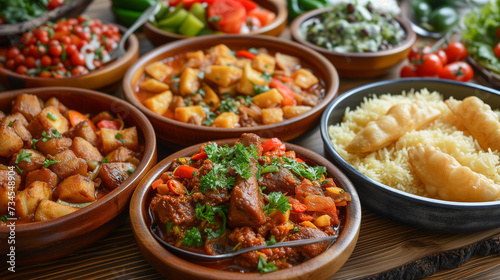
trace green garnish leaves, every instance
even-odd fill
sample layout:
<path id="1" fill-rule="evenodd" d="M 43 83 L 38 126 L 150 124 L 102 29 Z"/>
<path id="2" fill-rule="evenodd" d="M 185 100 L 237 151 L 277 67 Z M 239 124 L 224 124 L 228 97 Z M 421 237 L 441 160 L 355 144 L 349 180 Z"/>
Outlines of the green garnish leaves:
<path id="1" fill-rule="evenodd" d="M 126 140 L 125 142 L 125 139 L 123 139 L 123 134 L 121 133 L 117 133 L 115 136 L 115 138 L 121 142 L 123 144 L 125 144 Z"/>
<path id="2" fill-rule="evenodd" d="M 272 262 L 268 263 L 266 262 L 262 256 L 263 255 L 259 255 L 259 259 L 257 269 L 258 269 L 260 273 L 267 273 L 276 271 L 278 268 Z"/>
<path id="3" fill-rule="evenodd" d="M 220 28 L 219 22 L 221 19 L 222 18 L 217 16 L 213 16 L 208 18 L 208 22 L 210 22 L 214 24 L 217 30 L 218 29 Z"/>
<path id="4" fill-rule="evenodd" d="M 256 48 L 251 48 L 247 50 L 249 51 L 249 52 L 256 55 L 258 54 L 258 49 Z"/>
<path id="5" fill-rule="evenodd" d="M 276 244 L 276 241 L 274 235 L 271 235 L 271 239 L 270 237 L 269 241 L 266 241 L 266 245 L 268 245 L 268 246 Z"/>
<path id="6" fill-rule="evenodd" d="M 42 164 L 43 166 L 47 168 L 48 167 L 53 164 L 61 162 L 61 161 L 56 160 L 54 159 L 50 159 L 46 158 Z"/>
<path id="7" fill-rule="evenodd" d="M 24 170 L 23 170 L 18 166 L 16 164 L 15 168 L 16 167 L 20 173 L 21 174 L 23 174 Z"/>
<path id="8" fill-rule="evenodd" d="M 57 120 L 57 116 L 55 116 L 52 112 L 48 112 L 46 116 L 48 116 L 46 117 L 53 121 L 56 121 Z"/>
<path id="9" fill-rule="evenodd" d="M 200 179 L 200 189 L 203 194 L 209 189 L 216 189 L 217 187 L 226 188 L 231 188 L 234 186 L 236 179 L 233 177 L 227 177 L 226 175 L 229 171 L 229 169 L 223 165 L 219 163 L 214 163 L 212 170 L 205 175 Z"/>
<path id="10" fill-rule="evenodd" d="M 260 85 L 254 85 L 254 91 L 255 95 L 256 95 L 269 91 L 270 89 L 268 85 L 258 86 Z"/>
<path id="11" fill-rule="evenodd" d="M 239 101 L 237 101 L 231 97 L 227 97 L 227 98 L 221 100 L 219 107 L 219 109 L 220 113 L 229 112 L 236 113 L 234 114 L 239 114 L 238 107 L 241 105 Z"/>
<path id="12" fill-rule="evenodd" d="M 296 225 L 293 229 L 293 232 L 298 232 L 299 230 L 299 229 Z"/>
<path id="13" fill-rule="evenodd" d="M 127 172 L 129 175 L 134 174 L 132 173 L 136 170 L 134 169 L 128 169 Z"/>
<path id="14" fill-rule="evenodd" d="M 173 222 L 166 222 L 165 227 L 166 225 L 166 233 L 168 234 L 170 231 L 173 225 Z"/>
<path id="15" fill-rule="evenodd" d="M 194 227 L 191 229 L 186 231 L 185 233 L 185 237 L 182 241 L 182 244 L 186 246 L 190 246 L 194 245 L 198 247 L 202 246 L 204 244 L 202 239 L 201 234 L 198 228 Z"/>
<path id="16" fill-rule="evenodd" d="M 101 162 L 104 163 L 109 163 L 109 159 L 106 157 L 107 158 L 103 158 Z"/>
<path id="17" fill-rule="evenodd" d="M 10 121 L 8 125 L 10 127 L 14 126 L 13 125 L 13 121 Z"/>
<path id="18" fill-rule="evenodd" d="M 270 82 L 272 78 L 272 74 L 271 74 L 267 72 L 265 70 L 261 76 L 265 81 Z"/>
<path id="19" fill-rule="evenodd" d="M 287 198 L 280 192 L 270 192 L 266 197 L 268 198 L 269 202 L 270 203 L 266 204 L 263 208 L 265 214 L 268 215 L 270 214 L 276 210 L 278 210 L 284 214 L 286 211 L 292 208 L 289 202 L 288 198 Z"/>
<path id="20" fill-rule="evenodd" d="M 12 218 L 12 216 L 7 214 L 5 215 L 1 217 L 0 216 L 0 221 L 5 222 L 3 223 L 8 222 L 6 221 L 10 218 Z"/>
<path id="21" fill-rule="evenodd" d="M 23 161 L 30 162 L 31 162 L 31 159 L 32 153 L 26 153 L 26 150 L 22 148 L 21 153 L 20 153 L 16 156 L 15 163 L 18 164 Z"/>
<path id="22" fill-rule="evenodd" d="M 327 171 L 325 166 L 310 166 L 305 163 L 301 163 L 289 158 L 283 156 L 282 160 L 286 163 L 282 166 L 289 169 L 298 175 L 309 179 L 315 181 L 319 180 L 323 174 L 326 174 L 326 170 Z"/>
<path id="23" fill-rule="evenodd" d="M 215 213 L 212 208 L 209 204 L 203 205 L 197 202 L 195 210 L 196 214 L 196 217 L 201 220 L 207 220 L 208 223 L 213 223 L 215 218 Z"/>

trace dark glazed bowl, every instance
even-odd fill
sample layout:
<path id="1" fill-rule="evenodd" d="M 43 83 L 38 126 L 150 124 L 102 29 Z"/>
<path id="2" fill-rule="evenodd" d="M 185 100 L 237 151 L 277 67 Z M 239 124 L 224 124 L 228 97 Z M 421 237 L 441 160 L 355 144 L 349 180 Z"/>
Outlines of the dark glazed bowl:
<path id="1" fill-rule="evenodd" d="M 258 5 L 275 13 L 276 17 L 274 21 L 270 24 L 257 30 L 247 33 L 250 35 L 260 35 L 279 36 L 285 28 L 287 24 L 287 18 L 288 14 L 286 6 L 284 5 L 282 1 L 274 0 L 255 0 L 254 2 L 258 4 Z M 147 21 L 143 26 L 143 30 L 146 36 L 155 46 L 159 46 L 170 42 L 183 39 L 191 38 L 187 36 L 166 31 L 154 26 L 151 22 Z M 206 36 L 212 36 L 211 34 Z"/>
<path id="2" fill-rule="evenodd" d="M 216 139 L 237 138 L 243 133 L 254 133 L 266 138 L 278 137 L 283 141 L 287 141 L 297 137 L 310 129 L 317 124 L 324 108 L 336 97 L 339 84 L 337 71 L 330 62 L 318 53 L 296 43 L 269 36 L 233 35 L 214 35 L 197 37 L 174 42 L 159 47 L 141 57 L 127 72 L 123 80 L 123 89 L 126 99 L 146 114 L 156 129 L 157 136 L 172 143 L 185 146 Z M 151 111 L 138 100 L 135 93 L 136 83 L 144 72 L 144 68 L 150 63 L 163 60 L 187 52 L 199 50 L 204 50 L 222 43 L 233 49 L 246 49 L 252 47 L 265 47 L 271 52 L 280 52 L 298 57 L 303 65 L 311 70 L 323 83 L 325 90 L 325 96 L 319 103 L 309 111 L 299 116 L 277 123 L 253 127 L 233 128 L 221 128 L 201 126 L 185 123 L 162 116 Z"/>
<path id="3" fill-rule="evenodd" d="M 16 265 L 38 264 L 47 261 L 59 258 L 79 250 L 98 240 L 106 235 L 123 221 L 125 210 L 128 206 L 129 200 L 135 188 L 139 182 L 156 163 L 156 140 L 153 127 L 146 117 L 137 109 L 125 101 L 109 95 L 89 90 L 65 87 L 49 87 L 2 92 L 0 96 L 0 109 L 4 112 L 10 112 L 11 102 L 19 95 L 25 93 L 36 95 L 45 100 L 52 96 L 56 97 L 70 109 L 76 109 L 82 112 L 95 114 L 103 110 L 107 110 L 122 117 L 127 126 L 137 126 L 139 138 L 144 144 L 144 153 L 140 164 L 134 173 L 118 187 L 91 205 L 62 217 L 48 221 L 20 224 L 15 227 L 15 243 Z M 10 232 L 8 227 L 0 226 L 0 252 L 7 252 L 10 246 L 7 242 Z"/>
<path id="4" fill-rule="evenodd" d="M 148 212 L 149 204 L 154 194 L 151 185 L 170 165 L 173 159 L 180 157 L 189 156 L 198 151 L 201 144 L 195 145 L 184 149 L 171 155 L 160 162 L 151 170 L 141 182 L 134 193 L 131 201 L 130 214 L 133 232 L 140 250 L 145 257 L 161 274 L 170 279 L 207 279 L 230 280 L 237 279 L 244 280 L 265 279 L 269 280 L 286 279 L 326 279 L 338 271 L 347 260 L 353 251 L 359 235 L 361 216 L 361 210 L 359 199 L 353 186 L 347 177 L 336 167 L 330 162 L 321 156 L 309 150 L 286 142 L 287 150 L 293 150 L 303 158 L 320 165 L 326 166 L 329 175 L 334 177 L 337 184 L 351 194 L 352 200 L 347 204 L 346 219 L 338 240 L 326 251 L 312 259 L 296 266 L 266 274 L 250 273 L 243 273 L 223 271 L 199 265 L 179 257 L 173 254 L 156 241 L 149 229 L 151 221 Z M 236 139 L 214 141 L 220 145 L 234 144 Z"/>
<path id="5" fill-rule="evenodd" d="M 483 86 L 467 83 L 441 80 L 429 78 L 407 78 L 405 79 L 391 80 L 369 84 L 348 91 L 332 102 L 324 112 L 321 119 L 320 128 L 326 154 L 328 154 L 333 161 L 350 179 L 356 187 L 363 205 L 382 216 L 390 218 L 398 222 L 412 226 L 443 232 L 471 232 L 492 229 L 500 226 L 500 201 L 475 203 L 454 202 L 427 198 L 407 193 L 384 185 L 366 176 L 357 170 L 341 157 L 331 143 L 328 133 L 328 127 L 341 122 L 347 107 L 354 109 L 366 98 L 373 94 L 378 95 L 389 93 L 399 95 L 404 90 L 427 88 L 430 91 L 439 91 L 445 99 L 452 96 L 456 99 L 461 100 L 468 96 L 476 96 L 495 109 L 500 109 L 500 92 Z"/>
<path id="6" fill-rule="evenodd" d="M 370 78 L 380 76 L 388 73 L 396 68 L 398 64 L 405 60 L 409 54 L 410 50 L 416 39 L 416 34 L 412 29 L 408 21 L 396 16 L 395 18 L 406 32 L 406 39 L 397 46 L 387 50 L 367 53 L 342 53 L 329 50 L 311 43 L 302 37 L 300 33 L 300 29 L 303 24 L 313 18 L 318 18 L 322 14 L 331 10 L 332 6 L 320 9 L 317 9 L 304 13 L 293 21 L 290 27 L 291 33 L 293 40 L 324 55 L 327 59 L 331 61 L 338 71 L 340 77 L 351 78 Z"/>

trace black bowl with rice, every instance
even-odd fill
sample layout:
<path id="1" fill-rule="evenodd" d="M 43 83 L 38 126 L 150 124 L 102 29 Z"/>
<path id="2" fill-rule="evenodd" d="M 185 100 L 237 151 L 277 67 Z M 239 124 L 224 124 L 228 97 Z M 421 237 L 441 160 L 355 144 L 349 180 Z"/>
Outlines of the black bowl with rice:
<path id="1" fill-rule="evenodd" d="M 408 225 L 443 232 L 473 232 L 500 227 L 500 194 L 489 201 L 468 201 L 467 195 L 460 197 L 462 201 L 445 200 L 439 193 L 433 193 L 417 174 L 408 159 L 408 151 L 419 143 L 426 143 L 454 157 L 459 163 L 484 177 L 496 188 L 500 191 L 500 151 L 482 149 L 470 134 L 459 122 L 444 102 L 451 98 L 459 100 L 474 96 L 490 106 L 498 120 L 500 113 L 500 92 L 492 89 L 474 84 L 425 78 L 408 78 L 374 83 L 359 87 L 344 93 L 332 102 L 323 113 L 320 126 L 325 152 L 342 171 L 348 176 L 355 186 L 360 196 L 362 204 L 378 214 Z M 344 148 L 367 123 L 385 114 L 390 107 L 398 102 L 420 100 L 442 112 L 437 119 L 420 129 L 408 132 L 387 146 L 368 153 L 354 154 L 347 152 Z M 442 176 L 444 172 L 437 170 L 426 176 Z"/>

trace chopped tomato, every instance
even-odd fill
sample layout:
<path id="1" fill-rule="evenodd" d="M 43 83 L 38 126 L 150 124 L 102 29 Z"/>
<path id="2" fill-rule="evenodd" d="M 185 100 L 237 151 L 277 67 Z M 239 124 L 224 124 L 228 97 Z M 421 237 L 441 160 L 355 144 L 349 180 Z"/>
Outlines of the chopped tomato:
<path id="1" fill-rule="evenodd" d="M 181 165 L 176 168 L 173 173 L 174 176 L 184 178 L 193 178 L 196 173 L 199 170 L 195 168 L 187 165 Z"/>
<path id="2" fill-rule="evenodd" d="M 305 161 L 300 158 L 295 158 L 295 161 L 300 163 L 304 163 Z"/>
<path id="3" fill-rule="evenodd" d="M 159 185 L 164 183 L 162 179 L 157 179 L 159 180 L 154 181 L 151 186 L 154 191 Z"/>
<path id="4" fill-rule="evenodd" d="M 253 16 L 257 17 L 260 21 L 263 27 L 264 26 L 271 24 L 275 19 L 276 18 L 276 14 L 266 9 L 261 8 L 257 8 L 248 12 L 247 16 Z"/>
<path id="5" fill-rule="evenodd" d="M 246 11 L 244 6 L 239 2 L 235 0 L 219 0 L 221 1 L 216 1 L 208 7 L 208 20 L 214 29 L 227 33 L 240 33 L 241 28 L 246 19 Z"/>
<path id="6" fill-rule="evenodd" d="M 271 151 L 277 148 L 284 151 L 286 150 L 286 145 L 285 145 L 277 138 L 271 138 L 263 143 L 262 146 L 263 150 L 262 153 L 267 153 L 265 152 Z"/>
<path id="7" fill-rule="evenodd" d="M 255 54 L 252 53 L 246 50 L 240 50 L 236 52 L 236 56 L 239 57 L 249 58 L 249 59 L 253 60 L 255 58 Z"/>
<path id="8" fill-rule="evenodd" d="M 186 194 L 187 192 L 187 191 L 183 184 L 178 181 L 174 179 L 171 179 L 167 181 L 167 184 L 171 192 L 177 195 Z"/>
<path id="9" fill-rule="evenodd" d="M 315 211 L 322 212 L 328 214 L 333 217 L 336 213 L 336 209 L 335 204 L 332 198 L 328 197 L 321 196 L 315 195 L 309 195 L 304 199 L 304 203 L 309 211 Z"/>
<path id="10" fill-rule="evenodd" d="M 247 12 L 251 11 L 257 8 L 258 8 L 258 4 L 255 3 L 255 2 L 248 0 L 234 0 L 241 3 L 244 7 Z"/>
<path id="11" fill-rule="evenodd" d="M 203 160 L 207 158 L 208 158 L 208 156 L 206 152 L 202 151 L 203 152 L 200 152 L 196 154 L 191 157 L 191 160 Z"/>
<path id="12" fill-rule="evenodd" d="M 106 120 L 101 120 L 97 125 L 98 128 L 106 128 L 118 130 L 120 127 L 120 126 L 116 121 Z"/>
<path id="13" fill-rule="evenodd" d="M 298 213 L 301 213 L 306 211 L 307 210 L 307 206 L 306 205 L 299 202 L 292 204 L 292 210 Z"/>
<path id="14" fill-rule="evenodd" d="M 293 90 L 279 80 L 275 78 L 272 78 L 270 83 L 269 86 L 271 88 L 276 88 L 278 91 L 283 97 L 282 105 L 285 106 L 289 106 L 294 105 L 294 101 L 295 97 Z"/>

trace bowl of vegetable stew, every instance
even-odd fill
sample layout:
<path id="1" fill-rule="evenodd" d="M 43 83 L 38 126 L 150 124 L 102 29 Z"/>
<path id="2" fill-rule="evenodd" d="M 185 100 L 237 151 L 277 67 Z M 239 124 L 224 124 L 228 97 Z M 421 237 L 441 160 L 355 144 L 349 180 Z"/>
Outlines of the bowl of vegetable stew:
<path id="1" fill-rule="evenodd" d="M 257 277 L 264 279 L 300 279 L 327 278 L 333 275 L 347 260 L 354 248 L 360 227 L 361 209 L 355 189 L 348 179 L 331 163 L 316 153 L 298 146 L 282 142 L 276 138 L 270 139 L 261 139 L 254 134 L 242 134 L 240 139 L 220 140 L 192 146 L 169 156 L 152 169 L 133 194 L 130 211 L 133 231 L 142 254 L 162 275 L 182 279 L 253 279 Z M 164 232 L 167 242 L 176 242 L 174 238 L 186 238 L 181 234 L 177 236 L 175 232 L 200 231 L 199 227 L 210 225 L 201 231 L 202 243 L 208 242 L 204 246 L 177 244 L 182 249 L 202 251 L 212 247 L 212 254 L 220 254 L 223 247 L 230 250 L 233 245 L 237 248 L 261 245 L 271 241 L 297 240 L 296 234 L 303 235 L 301 239 L 336 234 L 340 237 L 327 250 L 319 243 L 313 245 L 315 254 L 305 256 L 290 248 L 281 248 L 247 255 L 242 258 L 215 263 L 196 263 L 191 260 L 181 258 L 162 246 L 154 237 L 150 229 L 154 219 L 162 226 L 155 233 Z M 224 166 L 224 159 L 229 159 L 233 153 L 240 154 L 229 162 L 247 162 L 251 175 L 230 175 L 222 173 L 218 187 L 210 185 L 204 194 L 200 192 L 214 168 Z M 330 190 L 339 195 L 350 194 L 350 201 L 338 205 L 340 227 L 333 226 L 336 222 L 329 219 L 323 220 L 328 210 L 328 203 L 308 204 L 313 197 L 330 200 Z M 207 208 L 224 211 L 227 222 L 221 226 L 221 215 L 215 215 L 213 224 L 204 222 L 201 214 L 191 220 L 188 213 L 193 211 L 207 214 Z M 313 192 L 319 196 L 304 194 L 301 188 L 316 180 L 314 173 L 326 181 Z M 176 214 L 176 207 L 165 209 L 166 205 L 177 205 L 183 200 L 185 212 Z M 254 237 L 252 245 L 241 235 L 244 231 Z M 214 239 L 205 239 L 207 231 L 220 235 Z M 228 191 L 223 182 L 231 183 L 231 178 L 235 179 L 233 188 Z M 214 150 L 227 156 L 214 159 Z M 263 178 L 261 181 L 255 180 L 258 168 Z M 191 173 L 183 169 L 199 168 L 199 172 Z M 171 188 L 171 182 L 176 180 L 180 188 Z M 289 180 L 288 184 L 277 183 L 280 179 Z M 305 169 L 321 171 L 304 174 Z M 252 160 L 264 154 L 267 159 Z M 197 188 L 192 184 L 195 180 L 200 180 Z M 164 224 L 171 227 L 167 233 L 164 229 Z M 285 163 L 282 167 L 274 166 L 280 162 Z M 237 151 L 247 151 L 246 157 Z M 170 223 L 175 215 L 180 218 Z M 220 194 L 230 192 L 230 197 Z M 228 201 L 228 211 L 223 209 Z M 286 255 L 295 257 L 285 258 L 282 249 Z M 220 247 L 218 242 L 227 243 Z M 303 231 L 309 232 L 306 238 Z M 247 173 L 241 168 L 241 174 Z M 243 195 L 248 198 L 240 200 Z M 273 171 L 270 166 L 277 167 Z M 164 200 L 172 200 L 165 204 Z M 257 266 L 257 258 L 261 264 Z M 271 226 L 270 221 L 276 222 Z"/>
<path id="2" fill-rule="evenodd" d="M 394 16 L 386 15 L 382 16 L 377 11 L 370 8 L 370 3 L 365 6 L 344 3 L 337 6 L 318 9 L 305 13 L 293 21 L 290 28 L 293 40 L 320 53 L 332 62 L 339 72 L 339 76 L 349 78 L 367 78 L 380 76 L 386 74 L 393 69 L 407 57 L 416 39 L 416 35 L 407 20 Z M 371 20 L 366 20 L 366 13 Z M 328 20 L 328 24 L 324 23 Z"/>
<path id="3" fill-rule="evenodd" d="M 218 5 L 224 7 L 228 7 L 230 13 L 237 13 L 237 16 L 210 14 L 209 13 L 206 3 L 202 5 L 201 2 L 216 2 L 214 1 L 201 1 L 197 5 L 193 4 L 189 6 L 181 1 L 169 1 L 176 5 L 180 5 L 179 8 L 172 7 L 170 13 L 165 17 L 166 11 L 161 14 L 157 14 L 155 22 L 146 22 L 143 26 L 143 30 L 149 40 L 156 46 L 162 45 L 169 42 L 194 36 L 208 35 L 212 34 L 231 33 L 244 33 L 252 35 L 263 35 L 278 36 L 285 29 L 287 22 L 287 9 L 281 2 L 275 1 L 257 0 L 253 1 L 233 0 L 216 0 L 223 3 Z M 193 20 L 187 21 L 186 26 L 188 27 L 181 28 L 181 26 L 172 27 L 171 15 L 176 14 L 178 18 L 181 13 L 185 11 L 185 17 L 200 15 L 201 21 Z M 229 19 L 237 19 L 233 22 L 229 21 L 225 23 L 217 25 L 213 20 L 222 17 Z M 193 28 L 188 28 L 190 23 L 195 26 L 200 26 L 201 29 L 195 27 L 194 30 L 201 30 L 195 34 L 191 34 Z M 223 8 L 217 8 L 218 14 L 227 11 Z M 253 28 L 248 26 L 248 23 L 253 24 Z M 179 9 L 185 10 L 179 13 Z M 240 26 L 246 26 L 243 30 Z M 230 2 L 229 5 L 224 2 Z"/>
<path id="4" fill-rule="evenodd" d="M 285 141 L 295 138 L 307 131 L 314 126 L 325 106 L 337 95 L 338 85 L 338 75 L 331 63 L 318 53 L 293 42 L 283 40 L 269 36 L 231 35 L 214 35 L 193 38 L 171 43 L 155 49 L 140 58 L 127 72 L 123 81 L 123 88 L 126 99 L 145 113 L 150 119 L 155 127 L 159 137 L 176 144 L 186 146 L 214 139 L 238 137 L 242 133 L 252 132 L 268 138 L 279 137 Z"/>
<path id="5" fill-rule="evenodd" d="M 65 87 L 46 87 L 3 92 L 0 98 L 0 109 L 2 113 L 1 130 L 1 171 L 2 176 L 0 238 L 6 241 L 15 227 L 16 242 L 15 251 L 17 264 L 33 264 L 59 258 L 81 249 L 103 237 L 122 222 L 126 216 L 125 210 L 134 189 L 147 172 L 156 162 L 156 140 L 154 130 L 147 118 L 133 106 L 124 101 L 106 94 L 84 89 Z M 1 252 L 8 252 L 11 245 L 2 241 Z"/>
<path id="6" fill-rule="evenodd" d="M 121 57 L 114 59 L 108 55 L 117 45 L 126 29 L 117 25 L 104 23 L 97 19 L 92 19 L 85 16 L 80 16 L 76 18 L 61 19 L 52 24 L 44 24 L 24 33 L 19 42 L 3 50 L 0 58 L 3 62 L 0 68 L 0 83 L 10 89 L 17 89 L 35 87 L 60 86 L 67 86 L 99 90 L 109 92 L 115 90 L 129 66 L 139 57 L 139 43 L 137 38 L 133 33 L 128 39 L 125 45 L 126 53 Z"/>

